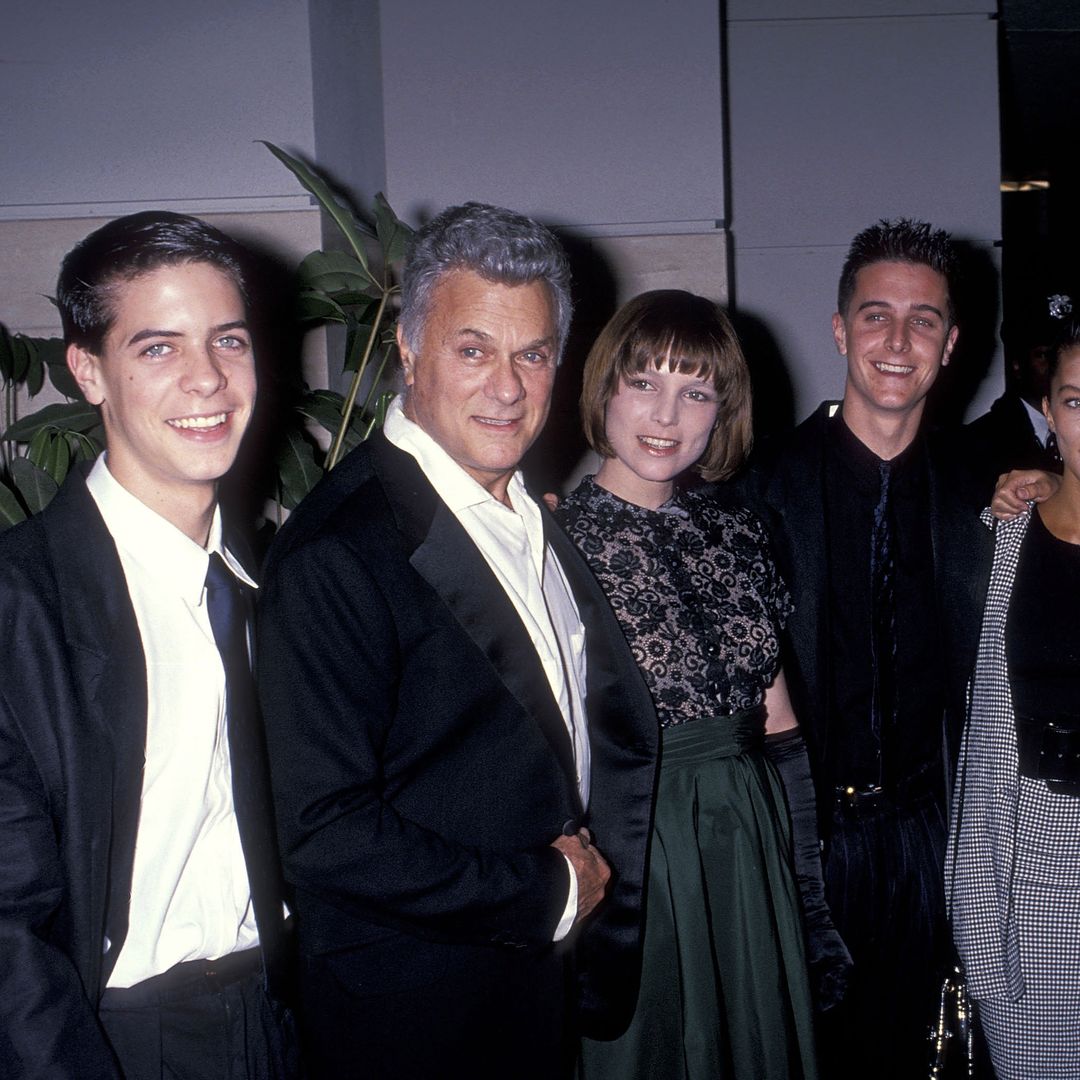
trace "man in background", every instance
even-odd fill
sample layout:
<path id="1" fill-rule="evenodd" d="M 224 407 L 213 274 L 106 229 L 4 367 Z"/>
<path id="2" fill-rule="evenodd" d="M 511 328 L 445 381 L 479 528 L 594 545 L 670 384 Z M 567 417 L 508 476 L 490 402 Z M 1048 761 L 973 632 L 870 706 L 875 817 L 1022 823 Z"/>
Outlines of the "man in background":
<path id="1" fill-rule="evenodd" d="M 1042 400 L 1048 394 L 1047 373 L 1048 356 L 1063 321 L 1073 311 L 1073 299 L 1067 294 L 1043 289 L 1030 291 L 1007 313 L 1001 334 L 1006 356 L 1006 391 L 992 405 L 989 411 L 966 426 L 962 433 L 962 448 L 983 480 L 989 495 L 999 476 L 1012 470 L 1039 470 L 1061 474 L 1062 466 L 1055 439 L 1042 412 Z"/>

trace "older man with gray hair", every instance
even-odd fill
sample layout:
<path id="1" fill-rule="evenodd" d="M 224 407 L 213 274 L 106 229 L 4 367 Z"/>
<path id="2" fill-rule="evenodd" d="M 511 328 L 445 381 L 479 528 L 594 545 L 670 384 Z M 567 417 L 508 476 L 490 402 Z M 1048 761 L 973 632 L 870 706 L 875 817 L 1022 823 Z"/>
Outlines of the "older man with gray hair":
<path id="1" fill-rule="evenodd" d="M 508 210 L 472 203 L 445 211 L 417 234 L 405 265 L 399 337 L 405 392 L 390 407 L 384 430 L 351 454 L 295 513 L 274 543 L 266 573 L 260 619 L 260 676 L 286 876 L 294 888 L 302 957 L 302 1011 L 312 1071 L 316 1077 L 557 1077 L 569 1071 L 576 1026 L 601 1034 L 625 1026 L 634 1000 L 640 956 L 642 882 L 654 784 L 657 724 L 647 692 L 602 593 L 573 547 L 528 493 L 517 467 L 544 423 L 572 309 L 566 255 L 547 228 Z"/>

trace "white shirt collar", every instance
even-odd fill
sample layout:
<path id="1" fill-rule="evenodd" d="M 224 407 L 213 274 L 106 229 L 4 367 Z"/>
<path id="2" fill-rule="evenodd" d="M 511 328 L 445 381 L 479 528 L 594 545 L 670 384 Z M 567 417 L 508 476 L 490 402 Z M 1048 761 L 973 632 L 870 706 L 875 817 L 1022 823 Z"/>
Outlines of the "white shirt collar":
<path id="1" fill-rule="evenodd" d="M 399 394 L 390 403 L 382 429 L 388 440 L 394 445 L 410 454 L 414 458 L 441 499 L 453 513 L 490 502 L 509 510 L 456 462 L 429 434 L 404 414 L 402 406 L 403 397 Z M 508 491 L 511 502 L 515 508 L 523 508 L 531 498 L 527 492 L 519 470 L 515 470 L 509 482 Z"/>
<path id="2" fill-rule="evenodd" d="M 1026 410 L 1034 433 L 1041 445 L 1045 447 L 1049 438 L 1049 426 L 1044 413 L 1030 404 L 1025 398 L 1020 399 Z"/>
<path id="3" fill-rule="evenodd" d="M 223 545 L 220 507 L 215 507 L 206 548 L 201 547 L 170 522 L 152 510 L 117 481 L 107 467 L 106 454 L 101 454 L 87 476 L 86 484 L 114 540 L 130 559 L 159 581 L 169 583 L 194 606 L 200 604 L 206 578 L 209 553 L 218 552 L 238 579 L 255 588 L 256 584 L 236 558 Z"/>

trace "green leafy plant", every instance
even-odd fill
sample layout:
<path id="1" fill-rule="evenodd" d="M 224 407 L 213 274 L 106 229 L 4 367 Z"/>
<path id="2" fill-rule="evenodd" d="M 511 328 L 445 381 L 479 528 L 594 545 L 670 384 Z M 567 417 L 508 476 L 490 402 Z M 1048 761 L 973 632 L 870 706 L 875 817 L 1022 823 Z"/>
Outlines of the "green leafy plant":
<path id="1" fill-rule="evenodd" d="M 63 342 L 56 338 L 36 338 L 10 333 L 0 324 L 0 377 L 3 393 L 0 444 L 0 529 L 6 528 L 43 509 L 53 497 L 75 461 L 94 459 L 104 447 L 104 434 L 98 411 L 84 400 L 66 365 Z M 16 415 L 20 389 L 32 398 L 41 392 L 47 379 L 68 401 L 50 404 L 23 418 Z"/>
<path id="2" fill-rule="evenodd" d="M 359 217 L 315 170 L 271 143 L 263 143 L 313 197 L 338 230 L 344 247 L 312 251 L 299 265 L 299 316 L 306 326 L 337 324 L 344 328 L 343 374 L 351 374 L 345 394 L 326 388 L 306 389 L 296 409 L 307 424 L 324 429 L 331 441 L 324 455 L 303 430 L 289 430 L 278 458 L 279 502 L 288 509 L 296 505 L 324 472 L 333 468 L 348 451 L 366 439 L 382 422 L 392 394 L 388 374 L 394 370 L 394 298 L 399 291 L 392 274 L 403 258 L 412 230 L 398 218 L 381 192 L 375 198 L 370 224 Z"/>

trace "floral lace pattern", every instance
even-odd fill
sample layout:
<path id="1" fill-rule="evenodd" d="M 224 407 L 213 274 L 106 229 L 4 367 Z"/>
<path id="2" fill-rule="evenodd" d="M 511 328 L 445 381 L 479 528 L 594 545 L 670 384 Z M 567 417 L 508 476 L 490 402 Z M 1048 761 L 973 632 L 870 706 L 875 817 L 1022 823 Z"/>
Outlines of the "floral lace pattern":
<path id="1" fill-rule="evenodd" d="M 636 506 L 602 489 L 590 475 L 561 503 L 557 515 L 606 592 L 653 697 L 662 727 L 666 727 L 705 717 L 728 714 L 759 705 L 779 666 L 779 632 L 793 606 L 769 553 L 764 528 L 747 509 L 724 509 L 708 495 L 693 491 L 678 493 L 658 511 Z"/>

